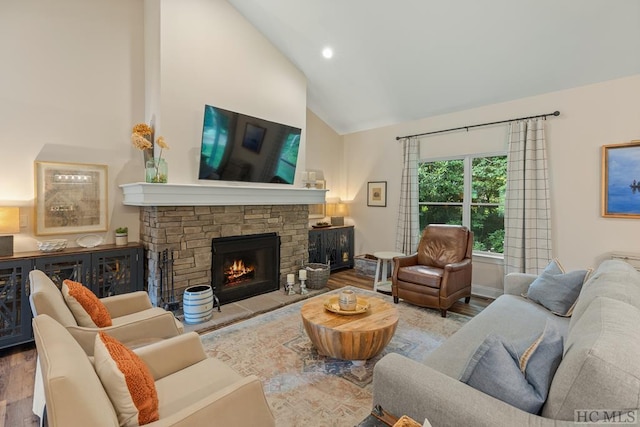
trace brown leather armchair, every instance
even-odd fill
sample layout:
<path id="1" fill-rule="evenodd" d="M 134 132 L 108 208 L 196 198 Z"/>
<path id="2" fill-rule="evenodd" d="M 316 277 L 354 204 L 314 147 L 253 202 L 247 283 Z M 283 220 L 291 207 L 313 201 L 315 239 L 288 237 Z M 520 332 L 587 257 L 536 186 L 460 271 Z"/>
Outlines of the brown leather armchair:
<path id="1" fill-rule="evenodd" d="M 465 303 L 469 303 L 471 292 L 472 262 L 473 234 L 467 227 L 454 225 L 430 224 L 424 230 L 418 248 L 418 252 L 412 255 L 393 258 L 394 266 L 392 278 L 392 294 L 395 304 L 401 298 L 406 301 L 420 306 L 440 309 L 442 317 L 446 317 L 446 311 L 460 298 L 465 298 Z"/>

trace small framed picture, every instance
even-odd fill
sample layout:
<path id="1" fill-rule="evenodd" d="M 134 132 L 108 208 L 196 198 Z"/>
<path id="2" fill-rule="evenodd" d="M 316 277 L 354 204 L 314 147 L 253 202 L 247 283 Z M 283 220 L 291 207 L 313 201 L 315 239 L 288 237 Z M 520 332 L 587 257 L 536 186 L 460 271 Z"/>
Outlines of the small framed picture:
<path id="1" fill-rule="evenodd" d="M 385 181 L 375 181 L 373 182 L 368 182 L 367 187 L 367 206 L 380 207 L 386 207 L 387 201 L 387 190 L 386 192 L 387 182 Z"/>
<path id="2" fill-rule="evenodd" d="M 265 136 L 266 128 L 261 127 L 250 123 L 247 123 L 245 127 L 245 131 L 242 143 L 242 146 L 247 149 L 256 153 L 259 153 Z"/>
<path id="3" fill-rule="evenodd" d="M 602 146 L 602 193 L 601 212 L 603 217 L 628 218 L 640 219 L 640 140 L 635 140 L 628 143 L 607 145 Z"/>
<path id="4" fill-rule="evenodd" d="M 107 165 L 45 162 L 35 161 L 36 214 L 35 235 L 43 235 L 107 231 Z"/>

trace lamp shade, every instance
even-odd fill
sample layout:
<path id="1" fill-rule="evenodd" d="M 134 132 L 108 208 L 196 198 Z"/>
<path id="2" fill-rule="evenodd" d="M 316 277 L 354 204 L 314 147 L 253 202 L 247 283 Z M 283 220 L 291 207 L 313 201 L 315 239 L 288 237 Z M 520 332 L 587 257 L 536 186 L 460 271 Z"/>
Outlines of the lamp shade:
<path id="1" fill-rule="evenodd" d="M 348 205 L 344 203 L 340 203 L 336 204 L 336 210 L 334 215 L 337 216 L 348 216 L 349 214 L 349 212 Z"/>
<path id="2" fill-rule="evenodd" d="M 329 203 L 326 205 L 327 211 L 327 215 L 330 216 L 340 216 L 344 217 L 349 215 L 349 212 L 348 205 L 344 203 Z"/>
<path id="3" fill-rule="evenodd" d="M 327 215 L 330 216 L 348 216 L 349 212 L 348 205 L 344 203 L 328 203 L 327 206 Z"/>
<path id="4" fill-rule="evenodd" d="M 344 216 L 349 216 L 348 205 L 343 203 L 327 203 L 327 215 L 331 217 L 331 224 L 335 226 L 340 226 L 344 225 Z"/>
<path id="5" fill-rule="evenodd" d="M 19 224 L 19 207 L 0 207 L 0 234 L 8 234 L 19 233 L 20 229 Z"/>

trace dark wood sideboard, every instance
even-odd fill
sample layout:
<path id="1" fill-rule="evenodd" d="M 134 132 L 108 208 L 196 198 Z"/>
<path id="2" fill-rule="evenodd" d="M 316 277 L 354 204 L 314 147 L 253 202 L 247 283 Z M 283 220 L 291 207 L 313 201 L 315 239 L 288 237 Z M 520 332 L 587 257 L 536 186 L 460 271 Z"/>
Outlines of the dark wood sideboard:
<path id="1" fill-rule="evenodd" d="M 130 242 L 127 246 L 103 245 L 91 248 L 70 248 L 55 252 L 44 252 L 38 251 L 17 253 L 8 257 L 0 257 L 0 349 L 33 341 L 31 321 L 32 317 L 29 301 L 29 290 L 28 275 L 30 270 L 37 269 L 43 271 L 60 287 L 64 279 L 76 280 L 90 289 L 100 298 L 144 289 L 144 256 L 143 245 Z"/>

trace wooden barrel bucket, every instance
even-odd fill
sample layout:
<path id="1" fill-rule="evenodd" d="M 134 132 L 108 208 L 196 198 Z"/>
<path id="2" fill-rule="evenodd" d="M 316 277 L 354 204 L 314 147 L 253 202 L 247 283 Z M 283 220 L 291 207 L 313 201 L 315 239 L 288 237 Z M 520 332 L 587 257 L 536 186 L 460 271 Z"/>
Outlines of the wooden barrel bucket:
<path id="1" fill-rule="evenodd" d="M 213 307 L 213 292 L 211 286 L 203 285 L 198 285 L 186 288 L 183 295 L 183 302 L 184 322 L 190 324 L 195 324 L 204 322 L 208 320 L 212 317 Z"/>

